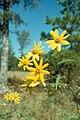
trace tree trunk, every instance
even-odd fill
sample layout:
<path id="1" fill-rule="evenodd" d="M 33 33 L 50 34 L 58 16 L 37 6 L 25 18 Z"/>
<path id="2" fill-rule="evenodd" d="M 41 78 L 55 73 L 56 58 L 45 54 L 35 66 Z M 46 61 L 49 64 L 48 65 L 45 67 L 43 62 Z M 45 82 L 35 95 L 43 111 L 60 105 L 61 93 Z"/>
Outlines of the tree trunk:
<path id="1" fill-rule="evenodd" d="M 0 81 L 0 93 L 4 93 L 4 92 L 8 91 L 7 81 L 7 77 L 8 65 L 8 39 L 6 35 L 3 35 L 3 40 L 2 38 L 3 42 L 2 40 L 3 43 L 1 55 L 1 68 Z"/>
<path id="2" fill-rule="evenodd" d="M 8 14 L 9 10 L 9 2 L 8 2 L 5 0 L 4 0 L 4 4 L 3 15 L 3 24 L 2 39 L 2 44 L 1 59 L 1 66 L 0 81 L 0 93 L 3 93 L 8 91 L 7 79 L 8 79 L 7 73 L 8 69 L 8 55 L 9 47 L 8 43 L 9 29 L 9 18 Z"/>

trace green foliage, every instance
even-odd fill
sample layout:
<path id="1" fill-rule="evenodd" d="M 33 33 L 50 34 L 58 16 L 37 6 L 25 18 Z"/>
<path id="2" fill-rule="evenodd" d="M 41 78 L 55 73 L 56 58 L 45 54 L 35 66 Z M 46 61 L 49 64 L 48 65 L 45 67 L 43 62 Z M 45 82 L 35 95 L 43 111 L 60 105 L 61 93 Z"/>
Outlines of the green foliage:
<path id="1" fill-rule="evenodd" d="M 76 113 L 73 115 L 70 114 L 67 118 L 66 120 L 78 120 L 79 118 L 79 113 Z"/>
<path id="2" fill-rule="evenodd" d="M 18 60 L 14 55 L 9 54 L 8 60 L 9 58 L 8 63 L 8 69 L 9 71 L 12 70 L 10 71 L 19 70 L 18 66 L 17 68 Z"/>
<path id="3" fill-rule="evenodd" d="M 64 83 L 60 82 L 61 78 L 62 78 L 60 74 L 58 74 L 56 78 L 56 82 L 54 83 L 48 83 L 49 86 L 54 88 L 55 86 L 56 90 L 60 87 L 65 87 L 67 85 Z"/>
<path id="4" fill-rule="evenodd" d="M 74 62 L 74 60 L 69 59 L 65 59 L 63 58 L 62 60 L 57 63 L 57 65 L 59 65 L 63 64 L 67 62 Z"/>
<path id="5" fill-rule="evenodd" d="M 78 31 L 79 32 L 80 31 L 79 24 L 80 24 L 79 17 L 80 13 L 79 8 L 79 0 L 75 1 L 76 0 L 71 1 L 73 0 L 66 0 L 68 1 L 64 0 L 59 0 L 61 1 L 57 3 L 60 4 L 62 6 L 62 10 L 60 11 L 62 15 L 62 18 L 56 17 L 52 20 L 51 19 L 49 20 L 48 16 L 46 20 L 48 24 L 51 24 L 51 22 L 53 26 L 54 24 L 53 28 L 55 28 L 57 26 L 64 30 L 65 28 L 70 34 L 74 31 Z"/>
<path id="6" fill-rule="evenodd" d="M 38 1 L 40 0 L 24 0 L 24 6 L 25 8 L 29 7 L 31 10 L 38 7 L 39 6 Z"/>
<path id="7" fill-rule="evenodd" d="M 59 3 L 62 7 L 62 10 L 60 11 L 62 15 L 61 17 L 56 16 L 55 15 L 53 19 L 48 17 L 47 15 L 46 18 L 46 24 L 48 25 L 52 25 L 52 28 L 53 32 L 56 28 L 60 28 L 62 30 L 67 30 L 67 31 L 70 35 L 71 36 L 67 39 L 69 40 L 71 44 L 70 48 L 73 49 L 78 50 L 79 52 L 80 40 L 80 34 L 79 36 L 80 29 L 79 24 L 80 26 L 80 20 L 78 19 L 80 19 L 79 15 L 80 17 L 80 8 L 79 6 L 80 2 L 79 0 L 75 1 L 77 0 L 66 0 L 68 1 L 64 0 L 58 0 L 58 5 Z M 41 32 L 41 39 L 43 40 L 47 40 L 49 39 L 50 41 L 49 35 L 44 32 Z"/>
<path id="8" fill-rule="evenodd" d="M 17 70 L 18 69 L 17 64 L 18 64 L 18 60 L 15 56 L 14 50 L 12 46 L 12 42 L 9 38 L 9 48 L 8 61 L 8 70 Z"/>
<path id="9" fill-rule="evenodd" d="M 9 9 L 16 5 L 18 5 L 22 4 L 24 8 L 27 8 L 32 9 L 37 7 L 38 5 L 38 0 L 4 0 L 6 1 L 0 0 L 0 9 L 4 9 L 4 6 L 7 5 L 8 9 L 8 11 L 6 8 L 5 12 L 0 12 L 0 29 L 2 32 L 3 22 L 3 18 L 5 18 L 5 20 L 11 22 L 13 24 L 15 24 L 15 28 L 16 27 L 21 24 L 25 24 L 25 21 L 21 18 L 20 14 L 16 13 L 18 12 L 13 12 L 13 11 Z"/>
<path id="10" fill-rule="evenodd" d="M 34 94 L 31 95 L 31 97 L 27 91 L 20 92 L 21 101 L 19 105 L 14 106 L 14 104 L 12 103 L 7 103 L 9 102 L 4 100 L 3 95 L 2 97 L 0 96 L 1 100 L 0 98 L 0 120 L 14 120 L 15 117 L 15 120 L 26 120 L 30 119 L 34 120 L 32 119 L 39 120 L 48 120 L 50 117 L 50 120 L 53 120 L 54 117 L 54 120 L 66 120 L 66 119 L 70 113 L 70 112 L 72 113 L 74 108 L 74 111 L 76 111 L 76 109 L 75 102 L 71 100 L 72 94 L 67 90 L 66 89 L 67 95 L 66 94 L 64 91 L 66 90 L 64 89 L 62 90 L 60 89 L 56 91 L 54 89 L 54 93 L 52 97 L 51 95 L 51 97 L 46 94 L 46 92 L 43 91 L 43 88 L 42 89 L 43 92 L 39 92 Z M 54 111 L 54 115 L 53 113 Z"/>
<path id="11" fill-rule="evenodd" d="M 21 57 L 23 55 L 23 51 L 26 46 L 30 43 L 29 34 L 30 33 L 23 30 L 22 32 L 20 31 L 16 31 L 17 38 L 20 46 L 19 51 L 20 49 Z"/>
<path id="12" fill-rule="evenodd" d="M 43 57 L 46 59 L 44 59 L 45 63 L 48 62 L 49 64 L 48 70 L 50 71 L 51 75 L 56 76 L 54 75 L 61 74 L 62 78 L 62 81 L 67 82 L 65 83 L 73 81 L 76 82 L 77 85 L 79 85 L 80 76 L 79 78 L 80 74 L 79 75 L 80 67 L 80 53 L 74 50 L 65 50 L 60 52 L 62 53 L 57 53 L 55 49 L 54 53 L 53 51 L 51 51 Z"/>
<path id="13" fill-rule="evenodd" d="M 61 76 L 59 75 L 57 75 L 56 82 L 56 91 L 59 84 L 59 80 L 60 82 Z"/>
<path id="14" fill-rule="evenodd" d="M 21 3 L 25 9 L 26 7 L 30 9 L 35 8 L 37 4 L 38 0 L 0 0 L 0 11 L 1 9 L 0 14 L 0 36 L 1 34 L 0 39 L 0 44 L 1 42 L 0 47 L 0 58 L 3 52 L 4 54 L 5 50 L 6 49 L 1 49 L 2 45 L 4 44 L 2 39 L 2 35 L 6 34 L 7 32 L 7 41 L 8 39 L 10 30 L 9 26 L 10 28 L 9 23 L 16 25 L 14 26 L 17 27 L 21 24 L 26 24 L 26 22 L 21 18 L 20 13 L 19 15 L 16 11 L 15 13 L 12 8 L 15 6 L 17 6 L 15 7 L 19 6 Z M 8 66 L 8 71 L 9 70 L 12 70 L 17 69 L 17 59 L 14 55 L 11 50 L 11 48 L 10 48 L 9 49 L 9 61 L 7 60 L 6 59 L 8 58 L 5 56 L 3 57 L 6 58 L 2 61 L 4 62 L 5 60 L 7 61 L 10 64 L 5 67 L 7 68 L 7 66 Z M 23 50 L 25 45 L 24 45 L 26 42 L 26 37 L 28 41 L 28 38 L 29 34 L 30 33 L 26 32 L 23 31 L 18 38 L 20 42 L 21 48 Z M 11 32 L 14 33 L 16 32 L 12 30 Z M 9 44 L 10 44 L 10 42 L 8 40 Z M 4 46 L 8 47 L 8 46 L 4 45 Z M 8 51 L 7 53 L 6 55 L 8 54 Z M 11 46 L 9 45 L 9 47 Z M 6 45 L 6 42 L 5 43 Z M 1 57 L 0 59 L 1 60 Z M 0 62 L 1 64 L 1 61 Z"/>

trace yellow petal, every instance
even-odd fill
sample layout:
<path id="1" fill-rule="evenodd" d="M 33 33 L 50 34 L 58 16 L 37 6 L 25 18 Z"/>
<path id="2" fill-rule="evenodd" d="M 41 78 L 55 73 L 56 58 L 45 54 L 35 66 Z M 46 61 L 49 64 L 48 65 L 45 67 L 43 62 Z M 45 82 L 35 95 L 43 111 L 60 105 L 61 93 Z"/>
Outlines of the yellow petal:
<path id="1" fill-rule="evenodd" d="M 37 81 L 39 77 L 39 75 L 38 73 L 34 79 L 34 81 Z"/>
<path id="2" fill-rule="evenodd" d="M 34 48 L 38 47 L 36 46 L 36 42 L 34 42 Z"/>
<path id="3" fill-rule="evenodd" d="M 69 45 L 70 43 L 68 41 L 64 40 L 60 42 L 62 43 L 61 44 L 65 45 Z"/>
<path id="4" fill-rule="evenodd" d="M 34 80 L 34 77 L 32 76 L 27 76 L 27 80 Z"/>
<path id="5" fill-rule="evenodd" d="M 51 49 L 53 50 L 57 47 L 57 43 L 54 42 L 51 47 L 53 47 Z"/>
<path id="6" fill-rule="evenodd" d="M 38 62 L 39 60 L 39 55 L 37 53 L 36 58 Z"/>
<path id="7" fill-rule="evenodd" d="M 47 87 L 46 86 L 46 82 L 45 84 L 43 74 L 40 74 L 40 79 L 42 82 L 43 86 Z"/>
<path id="8" fill-rule="evenodd" d="M 41 41 L 40 41 L 37 46 L 37 48 L 41 48 L 40 47 L 42 43 Z"/>
<path id="9" fill-rule="evenodd" d="M 35 67 L 38 67 L 38 64 L 36 60 L 33 60 Z"/>
<path id="10" fill-rule="evenodd" d="M 29 63 L 28 65 L 33 65 L 33 63 Z"/>
<path id="11" fill-rule="evenodd" d="M 15 103 L 18 104 L 20 103 L 20 99 L 16 98 L 18 99 L 15 99 Z"/>
<path id="12" fill-rule="evenodd" d="M 27 67 L 28 70 L 34 72 L 35 70 L 35 68 L 29 67 Z"/>
<path id="13" fill-rule="evenodd" d="M 34 87 L 38 85 L 39 84 L 41 83 L 39 82 L 34 82 L 34 81 L 28 86 L 30 87 Z"/>
<path id="14" fill-rule="evenodd" d="M 43 65 L 42 68 L 42 69 L 46 68 L 49 64 L 47 63 Z"/>
<path id="15" fill-rule="evenodd" d="M 44 50 L 42 50 L 38 52 L 40 53 L 38 54 L 44 54 Z"/>
<path id="16" fill-rule="evenodd" d="M 20 63 L 19 62 L 18 67 L 20 67 L 24 64 L 22 63 Z"/>
<path id="17" fill-rule="evenodd" d="M 44 82 L 44 78 L 42 73 L 40 73 L 40 79 L 43 83 Z"/>
<path id="18" fill-rule="evenodd" d="M 27 86 L 27 84 L 23 84 L 20 86 L 25 87 Z"/>
<path id="19" fill-rule="evenodd" d="M 59 36 L 58 33 L 58 29 L 55 29 L 55 33 L 57 37 Z"/>
<path id="20" fill-rule="evenodd" d="M 33 57 L 33 61 L 34 59 L 35 61 L 36 55 L 33 55 L 32 59 Z"/>
<path id="21" fill-rule="evenodd" d="M 30 60 L 28 61 L 29 63 L 33 61 L 34 60 Z"/>
<path id="22" fill-rule="evenodd" d="M 50 31 L 50 33 L 54 39 L 57 39 L 57 37 L 54 31 Z"/>
<path id="23" fill-rule="evenodd" d="M 45 74 L 50 74 L 50 72 L 45 70 L 43 70 L 41 71 Z"/>
<path id="24" fill-rule="evenodd" d="M 49 40 L 44 43 L 48 44 L 51 44 L 53 41 L 54 40 Z"/>
<path id="25" fill-rule="evenodd" d="M 61 39 L 66 33 L 66 30 L 64 30 L 60 36 Z"/>
<path id="26" fill-rule="evenodd" d="M 71 35 L 69 34 L 65 36 L 64 35 L 63 39 L 66 39 Z"/>
<path id="27" fill-rule="evenodd" d="M 29 87 L 35 86 L 34 85 L 34 81 L 30 83 Z"/>
<path id="28" fill-rule="evenodd" d="M 46 87 L 46 83 L 44 82 L 42 82 L 43 86 Z"/>
<path id="29" fill-rule="evenodd" d="M 27 67 L 28 66 L 24 66 L 23 69 L 25 71 Z"/>
<path id="30" fill-rule="evenodd" d="M 43 59 L 41 57 L 39 65 L 41 67 L 43 63 Z"/>
<path id="31" fill-rule="evenodd" d="M 61 44 L 58 44 L 57 47 L 58 52 L 62 51 L 61 50 Z"/>
<path id="32" fill-rule="evenodd" d="M 35 71 L 34 71 L 30 73 L 27 77 L 29 77 L 35 75 Z"/>

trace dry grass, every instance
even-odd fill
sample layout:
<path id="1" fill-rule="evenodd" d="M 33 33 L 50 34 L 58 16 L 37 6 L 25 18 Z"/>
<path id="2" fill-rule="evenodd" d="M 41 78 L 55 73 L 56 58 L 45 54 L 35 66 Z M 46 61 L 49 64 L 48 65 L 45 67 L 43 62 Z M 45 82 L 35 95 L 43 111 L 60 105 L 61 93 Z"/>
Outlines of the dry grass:
<path id="1" fill-rule="evenodd" d="M 40 88 L 38 88 L 38 92 L 37 93 L 33 93 L 30 97 L 29 92 L 30 91 L 23 91 L 25 90 L 21 91 L 19 90 L 20 92 L 21 102 L 16 111 L 15 111 L 11 113 L 11 118 L 7 113 L 5 117 L 4 115 L 5 113 L 10 112 L 12 108 L 10 104 L 9 106 L 9 103 L 4 100 L 3 96 L 0 96 L 1 100 L 0 98 L 0 120 L 15 120 L 13 119 L 18 120 L 66 120 L 67 116 L 71 114 L 74 115 L 75 111 L 77 110 L 75 101 L 73 100 L 73 96 L 69 89 L 67 88 L 63 89 L 62 87 L 62 89 L 58 89 L 56 92 L 54 88 L 53 88 L 54 90 L 53 95 L 49 96 L 48 97 L 47 91 L 46 93 L 44 87 L 42 87 L 42 91 L 41 93 Z M 16 76 L 16 78 L 23 79 L 28 73 L 29 72 L 12 71 L 13 72 L 9 71 L 8 72 L 8 77 L 14 78 L 12 77 Z M 15 89 L 14 89 L 15 91 L 17 90 Z M 19 89 L 18 86 L 17 88 Z M 21 114 L 23 115 L 20 115 Z"/>
<path id="2" fill-rule="evenodd" d="M 26 77 L 28 73 L 29 72 L 19 71 L 8 71 L 8 78 L 13 78 L 14 76 L 19 79 L 22 79 Z"/>
<path id="3" fill-rule="evenodd" d="M 70 113 L 74 114 L 74 111 L 76 111 L 76 106 L 75 102 L 72 102 L 69 97 L 70 92 L 69 94 L 68 92 L 68 96 L 63 92 L 57 91 L 54 95 L 50 97 L 51 96 L 48 96 L 46 92 L 43 92 L 33 93 L 30 97 L 29 92 L 25 91 L 24 91 L 20 93 L 21 98 L 21 102 L 20 104 L 17 108 L 17 110 L 11 113 L 11 117 L 10 118 L 7 113 L 5 117 L 1 115 L 0 120 L 15 120 L 13 119 L 18 120 L 66 120 L 66 118 Z M 9 111 L 13 109 L 13 107 L 11 105 L 2 98 L 0 100 L 0 114 L 4 114 L 3 115 L 6 113 L 11 112 Z M 23 115 L 20 115 L 21 114 Z"/>

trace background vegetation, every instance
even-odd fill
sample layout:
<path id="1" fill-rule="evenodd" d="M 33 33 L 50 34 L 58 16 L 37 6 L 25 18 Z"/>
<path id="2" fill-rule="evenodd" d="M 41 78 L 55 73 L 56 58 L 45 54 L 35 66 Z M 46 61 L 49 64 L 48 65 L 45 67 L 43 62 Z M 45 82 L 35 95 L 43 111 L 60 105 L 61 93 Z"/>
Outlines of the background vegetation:
<path id="1" fill-rule="evenodd" d="M 80 1 L 78 0 L 58 0 L 58 4 L 62 5 L 62 10 L 60 11 L 62 15 L 62 17 L 60 18 L 56 16 L 53 19 L 46 16 L 46 25 L 51 25 L 53 30 L 57 28 L 64 30 L 66 29 L 68 34 L 70 34 L 68 41 L 72 44 L 68 47 L 66 47 L 62 46 L 62 50 L 59 54 L 56 50 L 54 51 L 50 51 L 46 54 L 44 56 L 44 63 L 48 62 L 49 64 L 48 70 L 49 70 L 51 74 L 50 77 L 46 77 L 47 81 L 47 87 L 45 88 L 42 86 L 37 87 L 37 93 L 33 92 L 33 93 L 30 97 L 29 91 L 22 91 L 20 86 L 22 78 L 22 76 L 26 77 L 27 73 L 28 72 L 22 72 L 22 69 L 18 68 L 17 66 L 18 62 L 18 58 L 16 57 L 12 47 L 11 42 L 12 41 L 8 40 L 9 44 L 8 61 L 8 72 L 7 70 L 8 76 L 8 84 L 7 84 L 11 92 L 12 91 L 16 91 L 21 93 L 21 101 L 22 101 L 15 111 L 12 111 L 12 113 L 8 114 L 12 107 L 9 103 L 5 103 L 4 99 L 3 98 L 3 94 L 0 94 L 1 99 L 0 100 L 0 120 L 13 120 L 15 117 L 15 120 L 79 120 L 80 118 L 80 36 L 79 31 L 80 33 L 80 26 L 79 28 L 80 22 Z M 17 37 L 20 45 L 21 55 L 21 57 L 24 53 L 23 52 L 25 46 L 26 41 L 28 44 L 29 40 L 29 33 L 24 31 L 20 32 L 16 30 Z M 42 31 L 40 37 L 41 40 L 45 40 L 51 39 L 51 37 L 49 33 L 45 33 L 45 31 Z M 0 68 L 1 66 L 2 43 L 2 39 L 0 39 Z M 25 2 L 25 6 L 31 7 L 35 5 L 34 2 L 30 2 L 31 1 L 27 2 Z M 17 22 L 14 18 L 15 24 L 16 22 L 19 26 L 19 23 L 25 23 L 20 19 L 16 19 L 18 20 Z M 19 1 L 17 1 L 13 2 L 13 0 L 12 1 L 13 6 L 15 4 L 19 5 Z M 8 13 L 12 18 L 13 14 L 14 13 L 8 12 Z M 0 16 L 0 22 L 2 25 L 2 19 Z M 68 86 L 61 86 L 62 84 L 66 84 Z M 1 30 L 1 37 L 3 34 L 2 35 L 3 32 L 1 28 Z M 9 17 L 9 21 L 12 20 Z M 1 0 L 0 5 L 3 1 Z M 60 78 L 57 76 L 60 75 Z M 56 87 L 56 83 L 57 85 L 57 90 Z M 19 15 L 17 15 L 18 17 L 19 18 Z M 58 83 L 55 82 L 58 81 Z M 1 12 L 0 15 L 1 17 Z"/>

